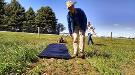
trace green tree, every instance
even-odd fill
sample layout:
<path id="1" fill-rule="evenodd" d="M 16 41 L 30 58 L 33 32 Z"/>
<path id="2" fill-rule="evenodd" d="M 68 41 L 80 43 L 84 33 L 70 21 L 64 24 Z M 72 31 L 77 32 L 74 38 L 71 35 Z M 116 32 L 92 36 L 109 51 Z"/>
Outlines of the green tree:
<path id="1" fill-rule="evenodd" d="M 3 27 L 3 22 L 4 20 L 3 21 L 4 17 L 4 4 L 5 6 L 4 0 L 0 0 L 0 31 Z"/>
<path id="2" fill-rule="evenodd" d="M 40 27 L 42 33 L 56 33 L 56 29 L 57 21 L 55 15 L 55 14 L 52 9 L 48 6 L 44 7 L 41 7 L 37 12 L 36 18 L 35 19 L 37 27 Z"/>
<path id="3" fill-rule="evenodd" d="M 58 34 L 66 29 L 62 23 L 58 23 L 56 27 L 57 34 L 60 35 Z"/>
<path id="4" fill-rule="evenodd" d="M 28 10 L 27 12 L 26 10 L 25 16 L 26 20 L 24 26 L 22 27 L 26 30 L 24 31 L 30 32 L 34 32 L 36 28 L 35 23 L 35 13 L 33 9 L 32 8 L 31 6 Z"/>
<path id="5" fill-rule="evenodd" d="M 23 23 L 25 19 L 25 11 L 24 7 L 21 6 L 18 1 L 14 0 L 12 0 L 10 4 L 6 5 L 5 10 L 5 22 L 8 26 L 9 30 L 18 31 L 22 31 Z"/>

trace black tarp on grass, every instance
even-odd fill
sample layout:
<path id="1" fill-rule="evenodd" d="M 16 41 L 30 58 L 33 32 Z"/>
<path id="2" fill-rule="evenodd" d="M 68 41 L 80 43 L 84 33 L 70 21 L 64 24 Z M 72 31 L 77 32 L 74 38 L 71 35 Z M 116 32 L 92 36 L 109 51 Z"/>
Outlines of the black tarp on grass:
<path id="1" fill-rule="evenodd" d="M 69 53 L 68 54 L 68 50 L 65 44 L 49 44 L 38 56 L 41 58 L 52 58 L 65 59 L 70 59 L 71 57 Z"/>

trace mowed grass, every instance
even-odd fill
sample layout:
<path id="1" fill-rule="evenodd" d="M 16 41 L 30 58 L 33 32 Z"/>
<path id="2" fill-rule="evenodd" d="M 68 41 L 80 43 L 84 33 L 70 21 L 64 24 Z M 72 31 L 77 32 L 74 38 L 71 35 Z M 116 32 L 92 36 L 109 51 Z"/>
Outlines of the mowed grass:
<path id="1" fill-rule="evenodd" d="M 0 75 L 11 75 L 9 74 L 16 75 L 41 75 L 45 74 L 50 75 L 134 75 L 135 73 L 135 40 L 125 39 L 114 39 L 110 40 L 110 38 L 93 38 L 93 39 L 95 43 L 94 45 L 90 45 L 88 46 L 86 41 L 85 49 L 86 59 L 75 58 L 73 59 L 68 60 L 60 59 L 41 59 L 36 56 L 49 44 L 53 43 L 57 43 L 58 40 L 60 36 L 56 35 L 47 35 L 43 34 L 39 36 L 37 34 L 33 34 L 18 32 L 20 33 L 12 32 L 0 32 Z M 69 52 L 72 56 L 73 51 L 72 44 L 72 39 L 69 37 L 67 37 L 67 42 L 66 44 L 69 50 Z M 87 42 L 87 37 L 86 40 Z"/>

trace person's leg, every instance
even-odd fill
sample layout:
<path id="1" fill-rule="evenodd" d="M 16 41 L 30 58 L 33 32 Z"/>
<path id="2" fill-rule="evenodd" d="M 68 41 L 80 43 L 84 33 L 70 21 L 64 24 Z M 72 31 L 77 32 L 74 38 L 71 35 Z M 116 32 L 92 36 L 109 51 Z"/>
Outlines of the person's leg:
<path id="1" fill-rule="evenodd" d="M 90 38 L 90 40 L 91 44 L 95 44 L 93 42 L 92 35 L 91 33 Z"/>
<path id="2" fill-rule="evenodd" d="M 81 58 L 85 58 L 84 52 L 85 40 L 85 33 L 81 30 L 79 30 L 80 41 L 79 42 L 79 47 L 81 54 Z"/>
<path id="3" fill-rule="evenodd" d="M 90 43 L 90 33 L 88 33 L 88 46 Z"/>
<path id="4" fill-rule="evenodd" d="M 76 27 L 73 34 L 73 43 L 74 55 L 78 55 L 78 28 Z"/>

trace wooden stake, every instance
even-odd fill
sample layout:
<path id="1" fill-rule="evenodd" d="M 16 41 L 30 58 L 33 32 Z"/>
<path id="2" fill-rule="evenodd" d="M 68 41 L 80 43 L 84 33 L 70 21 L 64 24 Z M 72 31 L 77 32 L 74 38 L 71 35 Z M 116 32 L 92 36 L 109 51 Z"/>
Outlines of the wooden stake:
<path id="1" fill-rule="evenodd" d="M 112 39 L 112 31 L 111 33 L 111 41 Z"/>
<path id="2" fill-rule="evenodd" d="M 40 27 L 38 27 L 38 36 L 40 36 Z"/>

